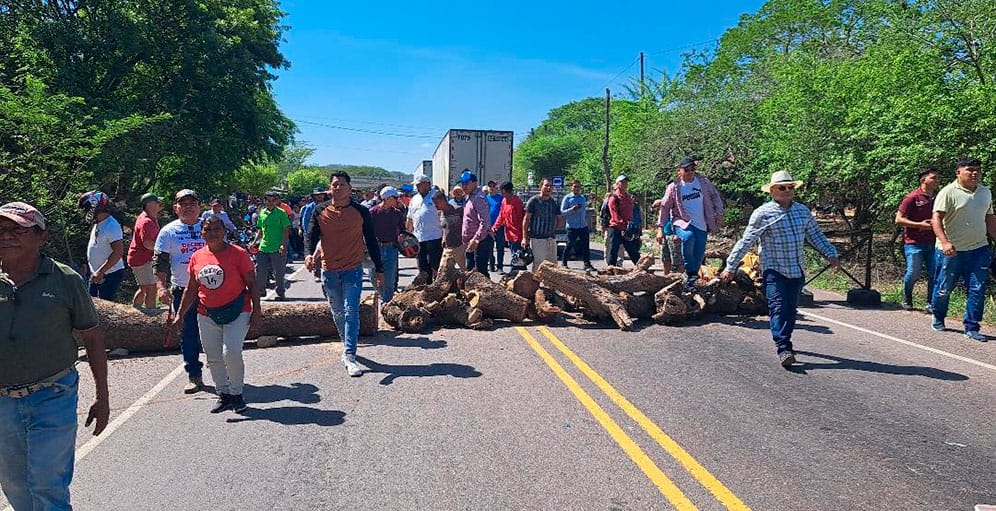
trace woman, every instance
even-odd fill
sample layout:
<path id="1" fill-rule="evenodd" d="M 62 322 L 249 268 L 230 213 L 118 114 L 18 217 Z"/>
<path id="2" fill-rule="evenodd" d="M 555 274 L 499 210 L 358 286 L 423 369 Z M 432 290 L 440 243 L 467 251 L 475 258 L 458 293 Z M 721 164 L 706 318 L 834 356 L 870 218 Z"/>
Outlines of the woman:
<path id="1" fill-rule="evenodd" d="M 174 327 L 182 328 L 184 315 L 197 301 L 200 338 L 218 396 L 217 403 L 210 413 L 218 413 L 230 409 L 241 413 L 247 406 L 242 395 L 244 380 L 243 343 L 250 327 L 259 327 L 261 316 L 259 295 L 255 282 L 254 267 L 246 250 L 225 240 L 226 228 L 221 218 L 214 215 L 202 222 L 202 237 L 207 244 L 192 255 L 189 265 L 190 279 L 182 297 L 179 310 L 173 323 Z"/>

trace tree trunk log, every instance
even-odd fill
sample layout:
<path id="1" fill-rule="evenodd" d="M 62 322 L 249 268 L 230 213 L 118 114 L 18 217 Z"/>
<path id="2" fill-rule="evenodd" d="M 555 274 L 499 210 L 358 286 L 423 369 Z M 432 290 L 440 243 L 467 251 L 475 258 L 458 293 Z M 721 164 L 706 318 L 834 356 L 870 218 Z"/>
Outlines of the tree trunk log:
<path id="1" fill-rule="evenodd" d="M 537 317 L 540 321 L 547 322 L 552 321 L 561 313 L 562 309 L 552 304 L 547 297 L 548 294 L 555 294 L 555 291 L 538 288 L 535 292 L 534 301 Z"/>
<path id="2" fill-rule="evenodd" d="M 531 272 L 527 271 L 520 271 L 515 277 L 506 284 L 507 289 L 520 296 L 527 299 L 533 299 L 540 285 Z"/>
<path id="3" fill-rule="evenodd" d="M 537 269 L 535 276 L 539 279 L 541 283 L 566 295 L 573 296 L 581 300 L 585 307 L 593 317 L 601 319 L 612 318 L 620 328 L 625 331 L 632 328 L 633 321 L 627 312 L 623 300 L 599 285 L 600 279 L 581 272 L 563 268 L 558 268 L 556 264 L 545 260 Z"/>
<path id="4" fill-rule="evenodd" d="M 435 321 L 445 325 L 468 326 L 481 322 L 484 318 L 483 312 L 477 308 L 470 307 L 468 303 L 458 298 L 456 294 L 451 294 L 446 296 L 443 300 L 426 304 L 424 308 L 432 317 Z"/>
<path id="5" fill-rule="evenodd" d="M 657 311 L 654 295 L 647 293 L 634 294 L 626 293 L 620 293 L 625 303 L 627 312 L 631 317 L 639 319 L 651 319 Z"/>
<path id="6" fill-rule="evenodd" d="M 468 302 L 471 306 L 480 308 L 486 316 L 496 319 L 506 319 L 515 323 L 519 323 L 527 319 L 530 301 L 508 290 L 504 287 L 492 281 L 484 275 L 477 272 L 466 272 L 464 276 L 464 283 L 463 288 Z"/>

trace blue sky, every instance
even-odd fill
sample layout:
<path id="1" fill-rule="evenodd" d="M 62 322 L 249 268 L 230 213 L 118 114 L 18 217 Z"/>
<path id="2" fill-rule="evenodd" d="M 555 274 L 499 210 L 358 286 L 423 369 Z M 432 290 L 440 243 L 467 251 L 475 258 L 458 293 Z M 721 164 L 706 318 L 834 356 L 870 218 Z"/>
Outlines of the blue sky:
<path id="1" fill-rule="evenodd" d="M 499 1 L 431 2 L 282 0 L 287 29 L 281 49 L 292 66 L 279 72 L 273 88 L 282 111 L 299 125 L 297 140 L 317 148 L 310 164 L 367 164 L 407 173 L 430 155 L 448 128 L 514 130 L 517 143 L 555 107 L 588 97 L 604 95 L 605 86 L 622 93 L 622 86 L 638 75 L 637 54 L 646 52 L 646 75 L 673 74 L 680 69 L 682 53 L 696 47 L 705 47 L 738 21 L 742 13 L 754 12 L 763 4 L 762 0 L 677 2 Z"/>

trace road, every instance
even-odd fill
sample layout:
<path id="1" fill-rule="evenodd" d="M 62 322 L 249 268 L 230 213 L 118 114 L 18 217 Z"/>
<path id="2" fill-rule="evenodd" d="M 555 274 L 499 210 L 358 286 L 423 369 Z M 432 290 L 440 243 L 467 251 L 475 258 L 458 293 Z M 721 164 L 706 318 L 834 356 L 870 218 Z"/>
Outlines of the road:
<path id="1" fill-rule="evenodd" d="M 123 358 L 111 361 L 112 426 L 97 439 L 81 427 L 72 501 L 79 510 L 231 509 L 236 510 L 385 509 L 505 510 L 543 509 L 968 510 L 978 503 L 996 503 L 995 435 L 996 343 L 970 343 L 954 331 L 932 333 L 926 315 L 896 310 L 853 310 L 838 295 L 818 292 L 816 306 L 804 310 L 794 339 L 802 364 L 792 372 L 778 366 L 764 317 L 712 318 L 679 326 L 640 325 L 633 333 L 568 318 L 547 327 L 502 325 L 491 332 L 445 329 L 423 335 L 400 335 L 387 331 L 360 341 L 359 360 L 370 370 L 360 378 L 349 378 L 339 363 L 340 342 L 293 342 L 245 352 L 249 411 L 210 415 L 213 395 L 183 395 L 184 377 L 177 354 Z M 294 300 L 321 297 L 320 288 L 300 271 L 288 293 Z M 83 364 L 80 417 L 92 399 L 92 381 Z M 412 277 L 411 262 L 404 260 L 403 278 Z"/>

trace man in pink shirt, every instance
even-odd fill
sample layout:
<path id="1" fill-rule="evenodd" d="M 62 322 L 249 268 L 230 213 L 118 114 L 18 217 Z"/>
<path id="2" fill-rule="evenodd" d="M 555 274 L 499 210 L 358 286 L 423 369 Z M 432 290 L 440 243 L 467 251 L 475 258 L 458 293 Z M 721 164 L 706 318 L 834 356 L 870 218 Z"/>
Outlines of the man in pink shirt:
<path id="1" fill-rule="evenodd" d="M 486 198 L 478 187 L 478 177 L 468 169 L 461 174 L 459 182 L 469 199 L 464 207 L 463 234 L 462 238 L 467 245 L 467 250 L 474 253 L 474 266 L 480 273 L 490 277 L 488 269 L 489 256 L 494 251 L 494 239 L 492 235 L 490 221 L 490 206 Z"/>

